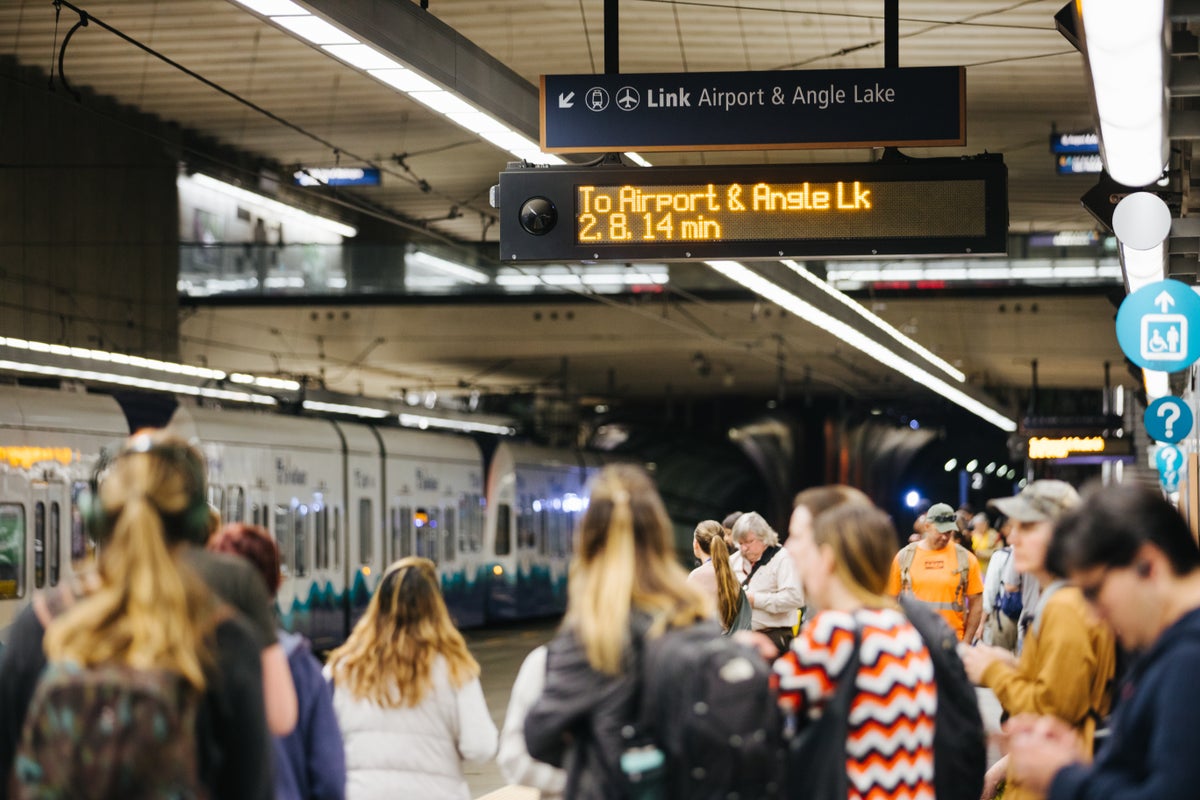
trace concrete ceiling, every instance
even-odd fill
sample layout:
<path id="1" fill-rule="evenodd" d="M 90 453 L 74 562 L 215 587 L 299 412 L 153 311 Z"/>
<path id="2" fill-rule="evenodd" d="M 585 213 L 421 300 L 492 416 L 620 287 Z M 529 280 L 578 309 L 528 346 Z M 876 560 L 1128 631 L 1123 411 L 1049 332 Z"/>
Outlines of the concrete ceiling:
<path id="1" fill-rule="evenodd" d="M 569 383 L 576 394 L 691 392 L 771 394 L 782 379 L 866 397 L 920 391 L 906 379 L 804 322 L 747 302 L 704 300 L 668 289 L 662 296 L 498 304 L 371 306 L 188 309 L 182 325 L 182 356 L 232 370 L 323 374 L 332 388 L 381 394 L 425 386 L 533 387 Z M 92 24 L 74 34 L 64 64 L 70 83 L 177 123 L 234 148 L 288 165 L 354 165 L 359 158 L 384 168 L 383 186 L 358 191 L 357 198 L 410 220 L 426 220 L 429 231 L 466 244 L 497 240 L 486 192 L 512 157 L 407 98 L 227 0 L 97 0 L 83 3 L 86 12 L 292 124 L 291 128 L 246 107 Z M 1011 232 L 1087 230 L 1095 226 L 1078 201 L 1095 179 L 1057 176 L 1047 146 L 1049 131 L 1092 127 L 1082 58 L 1053 28 L 1062 0 L 905 0 L 901 5 L 900 64 L 967 66 L 967 147 L 904 150 L 914 157 L 1003 153 L 1009 172 Z M 621 72 L 658 72 L 878 67 L 883 64 L 882 0 L 676 0 L 631 0 L 620 4 Z M 1113 307 L 1103 293 L 1028 295 L 995 288 L 976 295 L 889 300 L 872 307 L 885 318 L 961 369 L 979 387 L 1025 386 L 1031 359 L 1039 359 L 1043 384 L 1095 388 L 1102 384 L 1104 361 L 1121 362 L 1112 326 Z M 542 74 L 603 72 L 603 0 L 430 0 L 428 12 L 533 85 Z M 45 70 L 75 15 L 64 7 L 60 21 L 50 1 L 0 3 L 0 51 Z M 655 165 L 870 160 L 870 150 L 653 153 Z M 708 375 L 695 368 L 697 352 L 709 362 Z M 447 221 L 452 206 L 464 215 Z"/>

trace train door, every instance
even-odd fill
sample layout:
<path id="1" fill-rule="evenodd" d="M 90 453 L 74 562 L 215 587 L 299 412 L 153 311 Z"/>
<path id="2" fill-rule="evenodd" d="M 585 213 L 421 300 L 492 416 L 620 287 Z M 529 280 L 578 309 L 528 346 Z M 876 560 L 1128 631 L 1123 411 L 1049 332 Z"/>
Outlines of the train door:
<path id="1" fill-rule="evenodd" d="M 69 509 L 69 492 L 65 483 L 57 479 L 33 481 L 30 488 L 32 561 L 33 565 L 33 589 L 38 590 L 57 586 L 63 574 L 64 550 L 64 511 Z"/>

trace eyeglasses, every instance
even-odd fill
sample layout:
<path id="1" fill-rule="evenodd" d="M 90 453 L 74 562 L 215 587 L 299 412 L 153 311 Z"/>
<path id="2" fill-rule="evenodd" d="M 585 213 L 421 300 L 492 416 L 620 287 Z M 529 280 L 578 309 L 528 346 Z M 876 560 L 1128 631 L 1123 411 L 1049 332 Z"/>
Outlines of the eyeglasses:
<path id="1" fill-rule="evenodd" d="M 1102 570 L 1099 579 L 1088 584 L 1077 584 L 1084 599 L 1091 604 L 1095 604 L 1105 585 L 1112 569 L 1110 566 L 1105 566 Z"/>

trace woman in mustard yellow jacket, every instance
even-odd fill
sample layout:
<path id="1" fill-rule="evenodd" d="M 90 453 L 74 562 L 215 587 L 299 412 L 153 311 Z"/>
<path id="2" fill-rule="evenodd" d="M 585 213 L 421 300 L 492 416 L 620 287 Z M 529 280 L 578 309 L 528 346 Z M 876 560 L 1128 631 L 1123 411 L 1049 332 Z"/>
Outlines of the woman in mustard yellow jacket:
<path id="1" fill-rule="evenodd" d="M 1098 721 L 1111 709 L 1111 682 L 1115 671 L 1115 639 L 1110 629 L 1093 615 L 1079 589 L 1066 583 L 1050 545 L 1056 518 L 1079 503 L 1078 493 L 1063 481 L 1038 480 L 1015 497 L 992 501 L 992 505 L 1014 520 L 1010 537 L 1016 569 L 1035 578 L 1041 587 L 1038 602 L 1024 620 L 1023 644 L 1019 660 L 1004 649 L 984 646 L 961 648 L 966 671 L 973 682 L 991 689 L 1009 717 L 1024 713 L 1056 716 L 1074 727 L 1089 753 Z M 1009 776 L 1004 800 L 1036 800 L 1042 796 L 1023 787 Z M 995 789 L 996 779 L 1007 764 L 990 771 L 985 797 Z"/>

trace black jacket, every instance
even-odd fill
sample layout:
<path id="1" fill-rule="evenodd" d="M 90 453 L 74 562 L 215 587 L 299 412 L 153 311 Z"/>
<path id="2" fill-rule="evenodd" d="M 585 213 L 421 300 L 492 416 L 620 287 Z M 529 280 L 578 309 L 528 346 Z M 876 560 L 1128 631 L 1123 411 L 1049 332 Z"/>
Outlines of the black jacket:
<path id="1" fill-rule="evenodd" d="M 640 646 L 627 646 L 620 675 L 610 676 L 597 672 L 588 663 L 584 647 L 571 630 L 563 630 L 548 644 L 546 681 L 542 695 L 526 715 L 525 732 L 528 751 L 535 759 L 567 769 L 568 777 L 565 795 L 573 800 L 617 800 L 628 796 L 629 787 L 620 769 L 619 759 L 627 744 L 621 729 L 636 721 L 638 715 Z M 631 642 L 640 642 L 649 623 L 648 619 L 638 615 L 631 626 Z"/>

